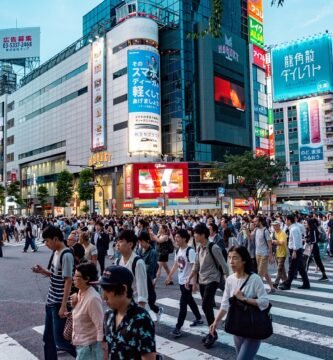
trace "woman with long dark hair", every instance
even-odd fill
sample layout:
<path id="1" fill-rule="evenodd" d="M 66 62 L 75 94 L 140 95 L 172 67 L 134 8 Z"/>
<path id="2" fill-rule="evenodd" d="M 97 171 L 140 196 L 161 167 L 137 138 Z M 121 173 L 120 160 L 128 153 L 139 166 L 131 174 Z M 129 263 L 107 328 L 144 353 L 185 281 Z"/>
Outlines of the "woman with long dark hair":
<path id="1" fill-rule="evenodd" d="M 250 305 L 258 306 L 260 310 L 265 310 L 269 305 L 269 300 L 262 279 L 256 274 L 252 272 L 252 266 L 253 266 L 250 255 L 246 248 L 243 246 L 235 246 L 230 248 L 228 255 L 229 264 L 234 273 L 227 278 L 221 304 L 220 310 L 214 322 L 210 327 L 210 333 L 214 334 L 220 322 L 228 311 L 229 307 L 229 299 L 234 296 L 239 300 Z M 234 340 L 236 351 L 236 360 L 253 360 L 260 346 L 261 340 L 252 339 L 234 335 Z M 247 282 L 243 289 L 241 291 L 240 289 L 246 280 Z"/>

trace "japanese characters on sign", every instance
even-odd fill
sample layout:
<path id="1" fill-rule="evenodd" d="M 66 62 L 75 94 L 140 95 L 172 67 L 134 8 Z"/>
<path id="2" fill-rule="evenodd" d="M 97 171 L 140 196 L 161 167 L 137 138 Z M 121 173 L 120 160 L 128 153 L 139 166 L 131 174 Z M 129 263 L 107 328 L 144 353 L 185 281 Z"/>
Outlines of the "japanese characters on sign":
<path id="1" fill-rule="evenodd" d="M 36 27 L 37 28 L 19 28 L 0 30 L 0 60 L 9 59 L 13 59 L 35 57 L 40 57 L 40 28 Z"/>
<path id="2" fill-rule="evenodd" d="M 250 16 L 248 17 L 249 31 L 249 39 L 250 43 L 262 48 L 264 45 L 263 25 L 259 21 L 254 18 Z"/>
<path id="3" fill-rule="evenodd" d="M 91 90 L 92 98 L 92 141 L 91 150 L 96 151 L 105 148 L 106 144 L 106 126 L 104 105 L 104 89 L 105 85 L 104 76 L 104 38 L 100 38 L 92 43 L 92 54 L 91 58 L 92 70 L 92 92 Z"/>
<path id="4" fill-rule="evenodd" d="M 124 197 L 125 199 L 129 199 L 133 198 L 133 166 L 132 164 L 128 164 L 124 166 Z"/>
<path id="5" fill-rule="evenodd" d="M 253 45 L 253 63 L 264 70 L 266 69 L 266 51 L 262 49 L 255 45 Z"/>
<path id="6" fill-rule="evenodd" d="M 313 100 L 299 102 L 298 106 L 299 130 L 299 147 L 300 161 L 303 162 L 323 160 L 323 145 L 320 122 L 320 114 L 319 99 L 311 99 Z"/>
<path id="7" fill-rule="evenodd" d="M 138 152 L 161 153 L 161 136 L 160 113 L 160 80 L 159 55 L 155 51 L 143 50 L 128 50 L 128 100 L 129 122 L 129 153 Z"/>
<path id="8" fill-rule="evenodd" d="M 224 55 L 226 59 L 232 62 L 233 61 L 239 62 L 240 60 L 240 56 L 238 52 L 233 48 L 233 39 L 232 35 L 228 36 L 226 35 L 228 34 L 224 34 L 224 44 L 218 45 L 218 53 Z"/>
<path id="9" fill-rule="evenodd" d="M 333 90 L 332 75 L 332 38 L 327 34 L 292 43 L 288 45 L 272 49 L 273 77 L 273 95 L 276 102 L 309 95 L 328 92 Z"/>
<path id="10" fill-rule="evenodd" d="M 251 16 L 257 20 L 262 23 L 263 21 L 263 11 L 262 0 L 248 0 L 248 15 Z"/>

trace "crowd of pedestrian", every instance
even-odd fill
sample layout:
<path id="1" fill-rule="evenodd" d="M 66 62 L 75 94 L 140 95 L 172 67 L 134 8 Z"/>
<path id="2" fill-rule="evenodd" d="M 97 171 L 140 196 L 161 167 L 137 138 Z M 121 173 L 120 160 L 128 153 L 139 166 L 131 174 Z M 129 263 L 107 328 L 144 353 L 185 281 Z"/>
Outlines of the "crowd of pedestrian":
<path id="1" fill-rule="evenodd" d="M 180 293 L 180 303 L 177 321 L 170 336 L 176 338 L 183 336 L 181 330 L 187 315 L 187 306 L 191 309 L 194 317 L 189 326 L 202 326 L 204 322 L 193 294 L 198 289 L 202 298 L 201 306 L 207 322 L 207 331 L 201 342 L 207 348 L 212 347 L 218 338 L 217 330 L 221 319 L 229 312 L 229 301 L 231 297 L 263 311 L 269 307 L 269 296 L 280 290 L 290 290 L 293 281 L 299 274 L 303 282 L 299 289 L 309 289 L 311 285 L 307 274 L 310 262 L 314 261 L 322 276 L 318 281 L 328 281 L 322 259 L 326 252 L 332 257 L 333 223 L 333 214 L 328 217 L 314 215 L 304 216 L 298 213 L 288 215 L 274 214 L 270 216 L 254 215 L 232 216 L 224 215 L 220 217 L 212 215 L 164 216 L 82 217 L 47 219 L 39 217 L 26 219 L 11 217 L 4 219 L 0 226 L 3 241 L 24 241 L 24 253 L 30 245 L 33 251 L 37 251 L 35 240 L 39 237 L 52 252 L 48 267 L 34 266 L 33 271 L 51 278 L 46 305 L 44 344 L 45 359 L 57 359 L 57 351 L 63 350 L 80 360 L 91 359 L 156 359 L 155 324 L 146 309 L 150 308 L 155 315 L 155 321 L 159 322 L 165 310 L 156 304 L 158 296 L 156 285 L 160 282 L 162 270 L 167 274 L 163 284 L 170 286 L 174 285 L 176 272 Z M 234 334 L 237 360 L 253 359 L 259 348 L 261 340 Z M 223 291 L 220 310 L 216 317 L 214 312 L 217 288 Z M 110 258 L 114 265 L 105 268 L 105 257 Z M 104 315 L 102 297 L 109 308 Z M 275 265 L 277 273 L 274 279 L 270 271 Z M 66 341 L 64 329 L 70 332 L 70 337 Z M 171 257 L 172 263 L 171 270 L 168 264 Z M 264 279 L 267 285 L 265 290 Z"/>

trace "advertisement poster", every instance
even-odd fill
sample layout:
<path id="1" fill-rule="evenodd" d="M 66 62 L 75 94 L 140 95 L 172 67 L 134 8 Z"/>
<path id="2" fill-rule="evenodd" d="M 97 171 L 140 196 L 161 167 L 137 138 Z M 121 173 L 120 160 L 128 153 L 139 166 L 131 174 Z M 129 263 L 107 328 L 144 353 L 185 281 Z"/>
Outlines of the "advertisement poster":
<path id="1" fill-rule="evenodd" d="M 134 194 L 134 198 L 145 199 L 156 198 L 161 196 L 165 192 L 171 198 L 181 198 L 188 197 L 188 167 L 187 163 L 144 163 L 142 164 L 133 164 Z"/>
<path id="2" fill-rule="evenodd" d="M 160 62 L 159 55 L 155 52 L 147 50 L 128 50 L 128 100 L 129 122 L 129 153 L 140 152 L 161 153 L 161 129 L 160 106 Z"/>
<path id="3" fill-rule="evenodd" d="M 229 81 L 218 76 L 214 76 L 214 98 L 215 102 L 220 103 L 220 102 L 227 105 L 234 107 L 239 110 L 245 110 L 245 99 L 244 88 Z"/>
<path id="4" fill-rule="evenodd" d="M 261 22 L 250 16 L 248 17 L 249 31 L 249 42 L 262 48 L 264 45 L 263 26 Z"/>
<path id="5" fill-rule="evenodd" d="M 127 199 L 132 199 L 133 197 L 133 166 L 132 164 L 128 164 L 124 166 L 124 198 Z"/>
<path id="6" fill-rule="evenodd" d="M 304 162 L 315 161 L 323 160 L 323 143 L 321 131 L 320 120 L 320 105 L 318 99 L 310 99 L 312 100 L 303 101 L 299 102 L 298 106 L 299 122 L 299 146 L 300 162 Z"/>
<path id="7" fill-rule="evenodd" d="M 106 126 L 104 104 L 104 89 L 105 85 L 104 76 L 104 38 L 100 38 L 92 43 L 92 92 L 91 90 L 92 97 L 92 143 L 91 150 L 96 151 L 105 148 L 106 144 Z"/>
<path id="8" fill-rule="evenodd" d="M 257 20 L 262 23 L 263 21 L 263 9 L 262 0 L 248 0 L 248 15 L 251 16 Z"/>
<path id="9" fill-rule="evenodd" d="M 255 45 L 253 45 L 253 64 L 254 64 L 264 70 L 266 69 L 266 51 L 262 49 Z"/>
<path id="10" fill-rule="evenodd" d="M 332 40 L 329 34 L 324 34 L 288 44 L 272 48 L 273 89 L 273 98 L 275 102 L 283 101 L 305 96 L 333 91 L 332 54 Z"/>
<path id="11" fill-rule="evenodd" d="M 40 27 L 34 27 L 32 28 L 16 28 L 0 30 L 0 60 L 11 59 L 27 58 L 36 57 L 40 57 Z"/>

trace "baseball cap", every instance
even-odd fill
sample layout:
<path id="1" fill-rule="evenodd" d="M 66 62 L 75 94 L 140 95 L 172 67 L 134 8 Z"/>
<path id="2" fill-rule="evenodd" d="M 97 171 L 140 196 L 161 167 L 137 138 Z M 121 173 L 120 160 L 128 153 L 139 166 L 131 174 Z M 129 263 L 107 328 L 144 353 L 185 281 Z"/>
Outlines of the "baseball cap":
<path id="1" fill-rule="evenodd" d="M 100 277 L 99 281 L 93 282 L 91 283 L 104 286 L 125 285 L 126 285 L 131 288 L 133 281 L 133 276 L 130 270 L 129 270 L 125 267 L 116 265 L 112 265 L 112 266 L 107 267 L 104 271 L 102 276 Z"/>

